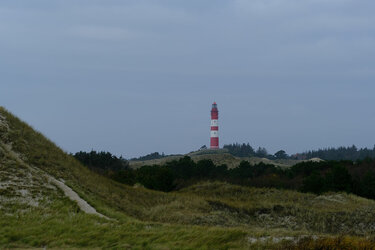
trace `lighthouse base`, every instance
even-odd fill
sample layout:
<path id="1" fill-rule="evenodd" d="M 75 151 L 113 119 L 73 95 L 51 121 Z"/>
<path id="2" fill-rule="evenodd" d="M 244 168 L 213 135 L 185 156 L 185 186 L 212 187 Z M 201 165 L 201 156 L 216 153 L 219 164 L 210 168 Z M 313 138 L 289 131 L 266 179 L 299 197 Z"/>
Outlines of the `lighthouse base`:
<path id="1" fill-rule="evenodd" d="M 217 137 L 211 137 L 210 145 L 210 149 L 219 149 L 219 138 Z"/>

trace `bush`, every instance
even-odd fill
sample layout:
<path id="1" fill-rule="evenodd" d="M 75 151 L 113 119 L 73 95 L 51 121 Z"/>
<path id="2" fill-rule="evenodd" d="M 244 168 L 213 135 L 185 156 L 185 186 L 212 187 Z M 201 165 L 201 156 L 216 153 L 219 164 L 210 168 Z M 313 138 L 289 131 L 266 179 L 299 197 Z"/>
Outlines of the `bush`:
<path id="1" fill-rule="evenodd" d="M 342 166 L 334 166 L 328 174 L 326 175 L 325 180 L 325 189 L 329 191 L 340 191 L 351 192 L 352 190 L 352 184 L 353 184 L 351 176 L 346 168 Z"/>
<path id="2" fill-rule="evenodd" d="M 162 166 L 158 166 L 154 165 L 155 166 L 144 166 L 137 170 L 136 175 L 136 180 L 147 188 L 166 192 L 171 191 L 174 189 L 174 177 L 172 171 L 166 167 Z"/>
<path id="3" fill-rule="evenodd" d="M 301 189 L 302 192 L 309 192 L 317 194 L 321 194 L 324 190 L 324 185 L 325 181 L 323 177 L 319 174 L 315 172 L 314 173 L 304 179 L 302 188 Z"/>

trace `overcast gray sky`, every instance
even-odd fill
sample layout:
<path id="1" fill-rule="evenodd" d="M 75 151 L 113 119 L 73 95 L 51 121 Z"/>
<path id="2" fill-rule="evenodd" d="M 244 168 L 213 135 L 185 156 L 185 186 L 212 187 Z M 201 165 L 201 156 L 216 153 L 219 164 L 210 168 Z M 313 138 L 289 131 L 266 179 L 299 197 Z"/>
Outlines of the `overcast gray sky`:
<path id="1" fill-rule="evenodd" d="M 264 146 L 272 153 L 283 148 L 288 154 L 324 147 L 355 144 L 359 147 L 372 147 L 375 143 L 375 14 L 375 0 L 188 0 L 150 1 L 100 0 L 1 0 L 0 5 L 0 104 L 32 125 L 68 152 L 83 150 L 106 150 L 128 158 L 152 152 L 185 153 L 209 144 L 209 113 L 213 100 L 218 103 L 220 114 L 220 144 L 236 142 L 249 142 L 254 146 Z"/>

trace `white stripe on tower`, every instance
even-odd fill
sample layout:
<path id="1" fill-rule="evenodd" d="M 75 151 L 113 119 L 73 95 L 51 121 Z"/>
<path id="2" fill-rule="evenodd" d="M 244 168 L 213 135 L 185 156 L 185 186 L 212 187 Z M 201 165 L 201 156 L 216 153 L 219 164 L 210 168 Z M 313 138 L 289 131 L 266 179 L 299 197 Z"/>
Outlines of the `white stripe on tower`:
<path id="1" fill-rule="evenodd" d="M 211 138 L 216 137 L 214 138 L 218 137 L 218 131 L 211 130 Z"/>
<path id="2" fill-rule="evenodd" d="M 218 127 L 218 120 L 214 119 L 216 120 L 211 120 L 211 127 L 216 126 L 214 127 Z"/>

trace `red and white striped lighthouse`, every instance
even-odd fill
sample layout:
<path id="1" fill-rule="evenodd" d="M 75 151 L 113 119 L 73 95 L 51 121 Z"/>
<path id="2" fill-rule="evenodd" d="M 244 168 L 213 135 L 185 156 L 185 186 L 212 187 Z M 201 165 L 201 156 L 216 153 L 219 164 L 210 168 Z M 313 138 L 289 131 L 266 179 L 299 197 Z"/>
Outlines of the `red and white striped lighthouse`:
<path id="1" fill-rule="evenodd" d="M 210 144 L 210 148 L 213 149 L 218 149 L 219 147 L 218 127 L 218 111 L 216 102 L 215 101 L 212 105 L 211 114 L 211 127 Z"/>

